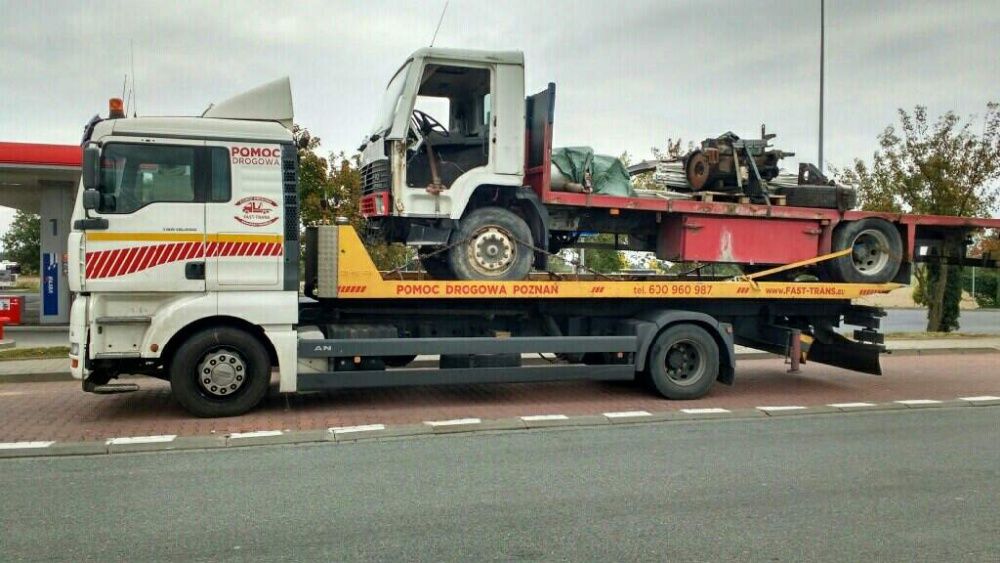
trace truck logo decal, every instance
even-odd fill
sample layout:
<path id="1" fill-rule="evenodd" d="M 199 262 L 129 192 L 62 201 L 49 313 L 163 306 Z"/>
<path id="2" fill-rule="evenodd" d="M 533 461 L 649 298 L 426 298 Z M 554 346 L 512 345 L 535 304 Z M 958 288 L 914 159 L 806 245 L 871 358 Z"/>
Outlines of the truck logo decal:
<path id="1" fill-rule="evenodd" d="M 244 225 L 254 227 L 261 227 L 270 225 L 278 221 L 279 217 L 276 212 L 278 205 L 275 201 L 265 197 L 259 196 L 251 196 L 240 199 L 235 202 L 239 214 L 234 216 L 237 221 Z"/>
<path id="2" fill-rule="evenodd" d="M 217 240 L 177 242 L 87 252 L 85 274 L 87 279 L 101 279 L 126 275 L 145 270 L 164 264 L 202 258 L 225 257 L 273 257 L 282 255 L 282 243 L 278 237 L 263 237 L 250 235 L 245 237 L 221 236 Z"/>
<path id="3" fill-rule="evenodd" d="M 278 166 L 280 162 L 281 152 L 281 148 L 265 147 L 244 147 L 234 146 L 230 148 L 232 165 Z"/>

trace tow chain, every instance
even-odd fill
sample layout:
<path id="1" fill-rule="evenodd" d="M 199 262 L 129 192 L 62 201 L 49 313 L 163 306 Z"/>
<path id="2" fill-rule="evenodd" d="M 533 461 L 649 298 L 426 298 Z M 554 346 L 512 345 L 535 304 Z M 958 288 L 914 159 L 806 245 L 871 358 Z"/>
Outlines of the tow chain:
<path id="1" fill-rule="evenodd" d="M 557 259 L 564 263 L 573 267 L 579 281 L 579 270 L 581 269 L 595 276 L 608 280 L 614 280 L 615 278 L 588 267 L 578 261 L 569 259 L 560 255 L 538 247 L 514 237 L 512 237 L 513 241 L 517 244 L 531 250 L 533 252 L 543 253 L 548 257 Z M 416 258 L 408 259 L 405 263 L 398 267 L 385 273 L 386 276 L 399 275 L 401 280 L 403 271 L 415 261 L 417 261 L 421 258 L 428 258 L 433 257 L 445 252 L 449 251 L 459 245 L 471 242 L 472 236 L 466 238 L 444 246 L 432 252 L 424 254 L 417 253 Z M 548 270 L 543 272 L 557 279 L 564 279 L 566 274 Z"/>

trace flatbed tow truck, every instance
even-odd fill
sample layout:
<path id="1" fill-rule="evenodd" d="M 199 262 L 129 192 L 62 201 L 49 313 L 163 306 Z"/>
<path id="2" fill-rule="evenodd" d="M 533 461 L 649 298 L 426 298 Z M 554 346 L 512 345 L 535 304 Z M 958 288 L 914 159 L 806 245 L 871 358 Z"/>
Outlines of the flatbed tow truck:
<path id="1" fill-rule="evenodd" d="M 346 224 L 309 226 L 303 238 L 299 219 L 297 153 L 291 133 L 291 91 L 286 78 L 207 109 L 201 117 L 123 118 L 120 100 L 112 100 L 109 119 L 92 119 L 85 132 L 83 173 L 69 240 L 72 304 L 70 334 L 71 371 L 88 392 L 109 393 L 135 390 L 135 384 L 110 383 L 121 374 L 143 374 L 170 381 L 173 397 L 197 416 L 233 416 L 254 408 L 266 394 L 276 368 L 279 392 L 290 393 L 360 387 L 585 379 L 644 381 L 667 399 L 694 399 L 705 395 L 716 381 L 732 385 L 736 374 L 734 344 L 785 355 L 795 367 L 806 360 L 879 375 L 881 309 L 853 304 L 853 299 L 898 288 L 899 284 L 766 281 L 772 270 L 733 279 L 565 275 L 509 281 L 437 280 L 378 271 L 354 228 Z M 405 367 L 418 355 L 440 356 L 436 367 Z M 845 251 L 805 260 L 810 264 L 842 257 Z M 549 362 L 526 365 L 525 354 L 539 354 Z M 841 334 L 843 324 L 857 327 L 851 338 Z M 304 249 L 304 277 L 300 284 L 300 252 Z"/>

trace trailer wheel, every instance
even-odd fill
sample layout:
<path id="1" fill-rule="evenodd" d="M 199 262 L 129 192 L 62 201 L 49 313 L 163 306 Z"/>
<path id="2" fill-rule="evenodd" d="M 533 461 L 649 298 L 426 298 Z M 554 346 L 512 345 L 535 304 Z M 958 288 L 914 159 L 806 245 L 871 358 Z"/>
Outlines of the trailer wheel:
<path id="1" fill-rule="evenodd" d="M 222 417 L 242 414 L 256 407 L 264 397 L 270 384 L 270 359 L 262 344 L 253 336 L 242 330 L 228 327 L 206 329 L 193 335 L 177 349 L 170 367 L 172 396 L 189 412 L 200 417 Z"/>
<path id="2" fill-rule="evenodd" d="M 449 263 L 457 278 L 464 280 L 523 280 L 530 272 L 533 260 L 533 251 L 523 244 L 532 242 L 531 231 L 526 222 L 512 211 L 497 207 L 485 207 L 474 210 L 462 220 L 458 234 L 458 243 L 450 250 Z"/>
<path id="3" fill-rule="evenodd" d="M 699 398 L 705 395 L 718 376 L 719 370 L 719 348 L 713 337 L 701 327 L 691 324 L 678 324 L 669 327 L 659 334 L 650 349 L 648 365 L 648 376 L 656 390 L 665 398 L 682 400 Z"/>
<path id="4" fill-rule="evenodd" d="M 447 251 L 434 254 L 433 253 L 441 249 L 437 247 L 429 246 L 420 246 L 418 253 L 418 257 L 424 269 L 431 278 L 438 280 L 454 280 L 456 276 L 449 263 Z"/>
<path id="5" fill-rule="evenodd" d="M 858 221 L 849 222 L 838 227 L 833 234 L 832 247 L 833 251 L 852 248 L 851 254 L 829 261 L 825 267 L 827 277 L 833 281 L 851 283 L 884 283 L 892 281 L 898 272 L 902 262 L 903 249 L 900 234 L 892 224 L 880 218 L 869 218 Z"/>

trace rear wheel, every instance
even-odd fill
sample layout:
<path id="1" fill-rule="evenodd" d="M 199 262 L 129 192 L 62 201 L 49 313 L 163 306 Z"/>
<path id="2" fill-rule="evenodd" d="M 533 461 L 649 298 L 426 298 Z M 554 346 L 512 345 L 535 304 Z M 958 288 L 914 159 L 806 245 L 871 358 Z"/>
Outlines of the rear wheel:
<path id="1" fill-rule="evenodd" d="M 228 327 L 210 328 L 196 333 L 180 346 L 176 352 L 170 367 L 170 381 L 173 396 L 188 412 L 201 417 L 222 417 L 242 414 L 257 406 L 266 394 L 270 381 L 270 359 L 261 342 L 251 334 L 239 329 Z"/>
<path id="2" fill-rule="evenodd" d="M 534 251 L 525 244 L 532 244 L 531 231 L 525 220 L 509 210 L 497 207 L 485 207 L 474 210 L 462 220 L 457 236 L 458 243 L 452 248 L 449 257 L 450 265 L 458 280 L 523 280 L 531 271 Z"/>
<path id="3" fill-rule="evenodd" d="M 832 281 L 851 283 L 884 283 L 892 281 L 897 274 L 902 263 L 903 250 L 901 236 L 895 227 L 887 221 L 877 218 L 869 218 L 858 221 L 849 222 L 838 227 L 833 234 L 832 251 L 851 249 L 851 253 L 836 259 L 828 261 L 825 267 L 826 277 Z"/>
<path id="4" fill-rule="evenodd" d="M 704 396 L 718 376 L 719 370 L 719 348 L 713 337 L 701 327 L 691 324 L 677 324 L 669 327 L 659 334 L 650 349 L 647 369 L 649 379 L 657 391 L 667 399 L 694 399 Z"/>

